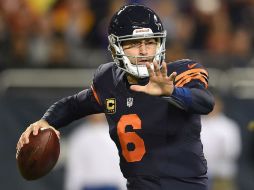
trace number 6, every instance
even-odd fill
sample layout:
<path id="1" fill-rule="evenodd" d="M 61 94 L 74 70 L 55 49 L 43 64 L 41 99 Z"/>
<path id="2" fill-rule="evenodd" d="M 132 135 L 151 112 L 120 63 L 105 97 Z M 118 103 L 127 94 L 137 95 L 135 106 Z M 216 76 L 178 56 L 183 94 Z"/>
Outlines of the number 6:
<path id="1" fill-rule="evenodd" d="M 140 161 L 143 157 L 146 151 L 144 142 L 142 138 L 135 132 L 126 132 L 126 127 L 128 126 L 132 126 L 134 130 L 135 129 L 141 129 L 141 121 L 137 114 L 130 114 L 128 115 L 123 115 L 120 119 L 117 126 L 117 131 L 122 150 L 122 154 L 128 163 L 129 162 L 135 162 Z M 128 150 L 127 146 L 129 145 L 127 144 L 134 144 L 134 146 L 135 146 L 133 150 Z"/>

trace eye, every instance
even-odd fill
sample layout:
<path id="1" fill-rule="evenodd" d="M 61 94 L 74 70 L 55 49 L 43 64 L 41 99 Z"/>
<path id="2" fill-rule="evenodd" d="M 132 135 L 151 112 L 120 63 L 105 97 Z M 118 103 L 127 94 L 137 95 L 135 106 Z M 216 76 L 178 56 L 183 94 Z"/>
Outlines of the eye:
<path id="1" fill-rule="evenodd" d="M 133 47 L 139 47 L 141 44 L 141 42 L 137 41 L 133 41 L 133 43 L 132 41 L 130 45 Z"/>
<path id="2" fill-rule="evenodd" d="M 141 42 L 137 41 L 129 41 L 128 43 L 123 46 L 123 49 L 137 48 L 138 47 L 141 45 Z"/>
<path id="3" fill-rule="evenodd" d="M 146 41 L 146 45 L 155 45 L 157 42 L 155 40 L 151 39 L 151 40 Z"/>

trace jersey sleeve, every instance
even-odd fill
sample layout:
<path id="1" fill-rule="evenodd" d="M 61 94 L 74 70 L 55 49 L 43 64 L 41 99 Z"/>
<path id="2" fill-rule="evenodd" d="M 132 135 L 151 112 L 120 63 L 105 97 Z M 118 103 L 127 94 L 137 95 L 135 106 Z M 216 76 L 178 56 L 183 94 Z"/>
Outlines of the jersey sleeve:
<path id="1" fill-rule="evenodd" d="M 163 98 L 172 104 L 186 111 L 197 114 L 207 114 L 212 111 L 214 104 L 214 100 L 212 94 L 207 90 L 208 86 L 208 73 L 206 69 L 199 63 L 195 62 L 191 60 L 181 60 L 168 65 L 168 73 L 177 72 L 177 75 L 174 82 L 175 88 L 171 96 L 165 97 Z"/>
<path id="2" fill-rule="evenodd" d="M 99 67 L 95 73 L 93 81 L 94 81 L 90 88 L 84 90 L 74 95 L 67 97 L 64 98 L 58 101 L 51 106 L 50 107 L 43 116 L 42 119 L 46 120 L 49 124 L 53 126 L 57 129 L 67 125 L 73 121 L 92 114 L 100 113 L 104 112 L 100 102 L 99 97 L 94 87 L 94 82 L 96 85 L 99 75 L 100 77 L 100 69 Z"/>
<path id="3" fill-rule="evenodd" d="M 68 97 L 66 97 L 58 101 L 51 106 L 50 107 L 43 116 L 42 119 L 46 120 L 50 125 L 55 127 L 57 129 L 67 125 L 73 121 L 92 114 L 101 113 L 102 111 L 101 107 L 96 101 L 91 88 L 90 88 Z"/>
<path id="4" fill-rule="evenodd" d="M 175 79 L 175 86 L 178 87 L 201 87 L 208 88 L 208 80 L 209 76 L 208 72 L 202 64 L 195 62 L 191 60 L 186 60 L 175 64 L 175 70 L 177 73 L 177 75 Z"/>

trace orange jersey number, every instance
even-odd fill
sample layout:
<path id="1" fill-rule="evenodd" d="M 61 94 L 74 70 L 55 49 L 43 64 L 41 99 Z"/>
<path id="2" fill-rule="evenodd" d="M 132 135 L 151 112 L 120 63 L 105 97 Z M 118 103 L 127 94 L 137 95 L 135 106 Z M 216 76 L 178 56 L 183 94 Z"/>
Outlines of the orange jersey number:
<path id="1" fill-rule="evenodd" d="M 126 127 L 131 125 L 133 129 L 141 129 L 142 127 L 140 118 L 135 114 L 130 114 L 128 115 L 123 115 L 120 119 L 117 126 L 117 131 L 121 146 L 122 150 L 122 153 L 127 162 L 135 162 L 140 161 L 143 157 L 146 151 L 144 142 L 142 138 L 135 132 L 126 132 Z M 131 149 L 132 150 L 128 150 L 128 144 L 130 147 L 131 143 L 133 145 Z"/>

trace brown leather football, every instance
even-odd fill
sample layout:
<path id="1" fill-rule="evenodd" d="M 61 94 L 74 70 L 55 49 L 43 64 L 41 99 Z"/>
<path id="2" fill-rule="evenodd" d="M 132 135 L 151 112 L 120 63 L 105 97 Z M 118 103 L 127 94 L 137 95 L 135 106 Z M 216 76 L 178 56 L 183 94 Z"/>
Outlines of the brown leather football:
<path id="1" fill-rule="evenodd" d="M 44 176 L 50 172 L 55 165 L 59 157 L 60 151 L 60 145 L 59 140 L 54 130 L 49 128 L 50 129 L 40 129 L 37 135 L 35 136 L 31 133 L 29 137 L 29 143 L 24 145 L 20 150 L 17 157 L 17 161 L 20 173 L 27 180 L 35 180 Z"/>

